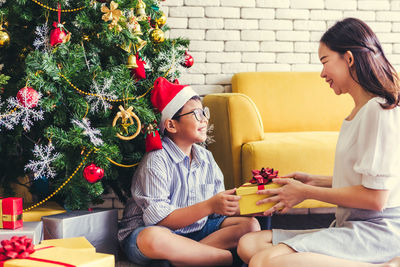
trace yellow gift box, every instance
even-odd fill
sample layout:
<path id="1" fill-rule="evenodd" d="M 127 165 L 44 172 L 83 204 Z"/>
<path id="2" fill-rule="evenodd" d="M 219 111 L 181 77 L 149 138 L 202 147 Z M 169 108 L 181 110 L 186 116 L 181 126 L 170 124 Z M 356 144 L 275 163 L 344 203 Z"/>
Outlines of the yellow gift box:
<path id="1" fill-rule="evenodd" d="M 36 248 L 50 246 L 60 247 L 72 249 L 76 249 L 83 252 L 91 253 L 95 253 L 96 251 L 95 247 L 84 237 L 82 236 L 83 237 L 78 237 L 59 239 L 52 239 L 44 240 L 39 244 L 41 245 L 34 247 Z"/>
<path id="2" fill-rule="evenodd" d="M 15 259 L 2 262 L 4 267 L 53 267 L 57 266 L 96 267 L 100 266 L 103 267 L 115 267 L 115 262 L 114 255 L 99 253 L 95 253 L 95 248 L 87 241 L 85 237 L 78 237 L 76 238 L 58 239 L 42 241 L 40 245 L 35 246 L 36 251 L 30 255 L 30 257 L 26 259 Z M 53 245 L 57 246 L 52 247 Z"/>
<path id="3" fill-rule="evenodd" d="M 4 267 L 46 267 L 65 266 L 72 267 L 70 266 L 83 267 L 114 267 L 115 265 L 114 256 L 110 254 L 94 253 L 89 253 L 80 251 L 75 249 L 71 249 L 59 247 L 51 247 L 47 248 L 44 248 L 36 251 L 30 255 L 30 259 L 18 259 L 8 260 L 4 262 Z M 39 260 L 44 260 L 48 262 L 42 262 Z M 50 261 L 54 263 L 50 263 Z"/>
<path id="4" fill-rule="evenodd" d="M 246 183 L 236 189 L 236 194 L 241 196 L 241 199 L 239 200 L 240 212 L 241 215 L 257 213 L 263 212 L 274 206 L 277 202 L 272 202 L 266 203 L 259 205 L 256 204 L 256 202 L 262 199 L 269 197 L 269 195 L 257 195 L 258 188 L 257 184 Z M 278 188 L 282 186 L 274 183 L 269 183 L 271 184 L 263 185 L 265 189 L 269 189 Z"/>
<path id="5" fill-rule="evenodd" d="M 55 202 L 47 202 L 42 205 L 41 205 L 23 213 L 23 220 L 24 222 L 37 221 L 41 221 L 42 216 L 46 216 L 58 214 L 66 212 L 67 211 Z M 30 207 L 33 204 L 25 204 L 24 202 L 24 208 Z"/>

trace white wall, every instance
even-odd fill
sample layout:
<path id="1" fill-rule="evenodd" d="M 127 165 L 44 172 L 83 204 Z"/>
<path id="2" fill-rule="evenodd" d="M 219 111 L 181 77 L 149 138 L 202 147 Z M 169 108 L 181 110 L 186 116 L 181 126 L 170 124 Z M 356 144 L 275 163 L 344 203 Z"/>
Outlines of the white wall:
<path id="1" fill-rule="evenodd" d="M 365 21 L 375 31 L 383 46 L 385 52 L 392 64 L 400 71 L 400 1 L 380 0 L 166 0 L 161 2 L 162 9 L 168 17 L 167 24 L 172 28 L 168 35 L 175 38 L 181 36 L 188 38 L 191 42 L 188 53 L 194 57 L 195 63 L 180 79 L 181 84 L 191 84 L 201 94 L 231 91 L 230 81 L 233 74 L 238 72 L 253 71 L 321 71 L 321 66 L 317 56 L 318 42 L 323 33 L 338 20 L 347 17 L 356 17 Z"/>

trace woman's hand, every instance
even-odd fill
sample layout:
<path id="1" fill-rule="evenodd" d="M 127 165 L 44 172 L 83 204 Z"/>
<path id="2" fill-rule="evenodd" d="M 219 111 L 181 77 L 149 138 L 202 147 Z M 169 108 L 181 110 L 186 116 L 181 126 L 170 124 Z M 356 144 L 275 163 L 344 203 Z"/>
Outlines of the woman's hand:
<path id="1" fill-rule="evenodd" d="M 283 178 L 293 178 L 305 184 L 314 186 L 323 187 L 332 187 L 332 176 L 314 175 L 302 172 L 295 172 L 288 174 L 280 177 Z"/>
<path id="2" fill-rule="evenodd" d="M 273 179 L 274 183 L 283 185 L 282 187 L 274 189 L 270 189 L 258 190 L 257 194 L 267 195 L 271 195 L 271 196 L 261 200 L 257 201 L 256 205 L 272 202 L 276 202 L 276 204 L 271 208 L 265 211 L 263 215 L 269 215 L 276 211 L 280 211 L 280 213 L 285 213 L 295 205 L 301 202 L 306 199 L 306 194 L 305 196 L 304 190 L 308 185 L 294 179 L 286 178 L 277 178 Z"/>
<path id="3" fill-rule="evenodd" d="M 312 175 L 307 173 L 301 172 L 292 172 L 294 173 L 287 174 L 283 176 L 280 177 L 283 178 L 293 178 L 305 184 L 314 185 L 313 182 Z"/>

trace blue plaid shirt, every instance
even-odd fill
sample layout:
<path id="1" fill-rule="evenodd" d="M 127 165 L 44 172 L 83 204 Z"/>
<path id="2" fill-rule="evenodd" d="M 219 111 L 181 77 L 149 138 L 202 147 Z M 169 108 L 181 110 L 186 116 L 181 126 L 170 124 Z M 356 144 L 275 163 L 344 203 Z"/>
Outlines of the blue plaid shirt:
<path id="1" fill-rule="evenodd" d="M 223 175 L 210 152 L 199 145 L 193 145 L 192 152 L 192 162 L 179 148 L 170 138 L 164 137 L 162 141 L 163 149 L 150 152 L 145 155 L 140 164 L 133 177 L 131 191 L 133 197 L 128 202 L 124 210 L 124 214 L 119 226 L 118 240 L 121 241 L 125 238 L 135 229 L 140 226 L 146 226 L 155 225 L 166 217 L 176 209 L 187 207 L 208 199 L 219 192 L 224 191 Z M 177 230 L 180 233 L 188 233 L 200 230 L 206 223 L 208 217 L 205 217 L 188 226 Z"/>

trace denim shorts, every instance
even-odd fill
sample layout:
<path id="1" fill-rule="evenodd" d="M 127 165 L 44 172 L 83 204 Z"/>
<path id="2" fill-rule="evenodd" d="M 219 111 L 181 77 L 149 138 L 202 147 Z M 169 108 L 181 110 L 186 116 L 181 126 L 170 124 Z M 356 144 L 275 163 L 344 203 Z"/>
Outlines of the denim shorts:
<path id="1" fill-rule="evenodd" d="M 139 227 L 134 230 L 130 235 L 123 240 L 122 244 L 122 248 L 128 259 L 132 262 L 139 265 L 145 265 L 150 263 L 152 259 L 145 256 L 139 249 L 137 245 L 137 238 L 140 232 L 146 228 L 152 226 L 142 226 L 144 227 Z M 226 216 L 210 216 L 205 224 L 201 230 L 195 232 L 183 234 L 181 233 L 177 233 L 174 231 L 170 231 L 177 234 L 191 239 L 197 241 L 201 240 L 212 233 L 220 229 L 221 224 L 226 218 Z M 162 225 L 158 227 L 163 227 Z"/>

